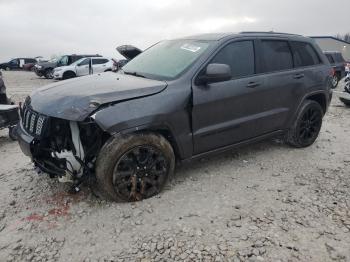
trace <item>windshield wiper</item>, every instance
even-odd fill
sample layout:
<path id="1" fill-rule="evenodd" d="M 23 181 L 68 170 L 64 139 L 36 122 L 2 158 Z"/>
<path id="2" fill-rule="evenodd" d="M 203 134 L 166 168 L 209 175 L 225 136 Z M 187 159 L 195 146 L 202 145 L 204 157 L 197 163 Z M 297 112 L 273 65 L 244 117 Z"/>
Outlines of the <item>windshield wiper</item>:
<path id="1" fill-rule="evenodd" d="M 123 69 L 124 74 L 131 75 L 138 77 L 147 78 L 143 75 L 138 73 L 139 72 L 134 72 L 124 71 Z"/>

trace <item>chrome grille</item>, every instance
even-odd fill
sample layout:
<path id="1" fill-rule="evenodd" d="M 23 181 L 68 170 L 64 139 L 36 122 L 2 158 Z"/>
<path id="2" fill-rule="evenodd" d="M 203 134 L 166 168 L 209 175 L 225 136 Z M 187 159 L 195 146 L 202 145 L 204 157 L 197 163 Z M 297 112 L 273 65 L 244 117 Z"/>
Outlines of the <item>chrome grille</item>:
<path id="1" fill-rule="evenodd" d="M 33 111 L 33 110 L 28 107 L 24 107 L 23 110 L 22 120 L 22 124 L 25 130 L 30 134 L 34 136 L 41 136 L 48 119 L 47 117 L 38 113 Z"/>

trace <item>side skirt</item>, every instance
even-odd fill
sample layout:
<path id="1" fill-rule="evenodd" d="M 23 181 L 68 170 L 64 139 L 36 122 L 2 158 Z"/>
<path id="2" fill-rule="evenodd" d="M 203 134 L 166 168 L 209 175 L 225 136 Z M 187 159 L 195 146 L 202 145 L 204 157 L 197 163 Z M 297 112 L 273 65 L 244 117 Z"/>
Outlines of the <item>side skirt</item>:
<path id="1" fill-rule="evenodd" d="M 184 163 L 188 162 L 205 157 L 222 153 L 233 149 L 238 148 L 261 141 L 266 140 L 266 139 L 276 137 L 285 134 L 285 130 L 280 130 L 270 133 L 247 140 L 230 145 L 222 147 L 206 152 L 195 155 L 190 158 L 180 160 L 180 163 Z"/>

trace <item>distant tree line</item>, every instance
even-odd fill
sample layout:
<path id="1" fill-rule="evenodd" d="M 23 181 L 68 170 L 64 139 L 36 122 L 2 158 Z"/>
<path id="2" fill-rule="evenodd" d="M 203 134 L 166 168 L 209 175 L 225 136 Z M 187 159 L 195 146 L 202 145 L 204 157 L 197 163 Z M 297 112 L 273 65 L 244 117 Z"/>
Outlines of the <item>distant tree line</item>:
<path id="1" fill-rule="evenodd" d="M 350 33 L 347 33 L 343 35 L 341 34 L 337 34 L 335 37 L 339 39 L 343 40 L 347 42 L 350 42 Z"/>

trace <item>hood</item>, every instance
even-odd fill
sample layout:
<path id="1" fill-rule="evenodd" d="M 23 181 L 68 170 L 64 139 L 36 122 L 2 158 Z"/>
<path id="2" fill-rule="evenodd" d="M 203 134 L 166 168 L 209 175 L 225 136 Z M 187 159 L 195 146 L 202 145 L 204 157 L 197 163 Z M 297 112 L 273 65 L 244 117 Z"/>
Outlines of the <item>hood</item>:
<path id="1" fill-rule="evenodd" d="M 49 67 L 56 67 L 57 63 L 58 62 L 52 62 L 44 61 L 46 62 L 42 61 L 37 63 L 38 66 L 42 66 L 46 68 Z"/>
<path id="2" fill-rule="evenodd" d="M 55 83 L 38 89 L 31 94 L 30 103 L 33 110 L 48 116 L 74 121 L 83 121 L 85 118 L 104 104 L 126 100 L 155 94 L 161 92 L 167 87 L 167 83 L 163 81 L 152 80 L 119 73 L 107 72 L 106 73 L 96 74 Z"/>
<path id="3" fill-rule="evenodd" d="M 127 59 L 130 60 L 132 59 L 141 53 L 142 51 L 136 47 L 135 47 L 131 45 L 123 45 L 116 48 L 119 53 Z"/>

